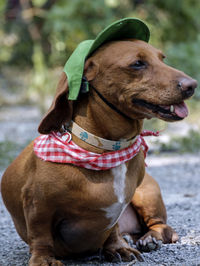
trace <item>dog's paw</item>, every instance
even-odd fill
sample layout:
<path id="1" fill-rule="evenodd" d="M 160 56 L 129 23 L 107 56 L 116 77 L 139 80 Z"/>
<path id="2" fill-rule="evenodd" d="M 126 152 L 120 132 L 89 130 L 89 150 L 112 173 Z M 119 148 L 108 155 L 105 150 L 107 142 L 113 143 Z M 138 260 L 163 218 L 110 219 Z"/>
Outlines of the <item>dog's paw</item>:
<path id="1" fill-rule="evenodd" d="M 166 224 L 158 224 L 154 225 L 149 228 L 149 232 L 146 234 L 150 234 L 158 240 L 161 239 L 164 244 L 173 243 L 177 242 L 179 238 L 177 233 L 175 232 L 173 228 Z"/>
<path id="2" fill-rule="evenodd" d="M 42 256 L 32 255 L 32 256 L 29 262 L 29 266 L 64 266 L 64 265 L 61 261 L 57 260 L 53 257 L 47 256 Z"/>
<path id="3" fill-rule="evenodd" d="M 136 242 L 136 245 L 138 249 L 139 250 L 143 252 L 149 252 L 154 251 L 160 249 L 160 248 L 162 245 L 162 240 L 158 240 L 154 237 L 152 235 L 148 234 L 149 235 L 145 235 Z"/>
<path id="4" fill-rule="evenodd" d="M 125 241 L 126 241 L 129 246 L 133 246 L 134 244 L 134 242 L 131 236 L 129 235 L 131 234 L 123 234 L 122 236 Z"/>
<path id="5" fill-rule="evenodd" d="M 125 262 L 129 262 L 135 260 L 135 263 L 137 260 L 143 262 L 144 260 L 142 256 L 139 251 L 135 249 L 130 247 L 131 248 L 127 248 L 121 247 L 123 248 L 115 249 L 105 249 L 104 251 L 104 255 L 105 259 L 113 263 L 120 263 L 124 261 Z"/>
<path id="6" fill-rule="evenodd" d="M 155 224 L 157 225 L 153 225 L 149 231 L 142 237 L 136 242 L 136 245 L 139 250 L 143 252 L 148 252 L 152 251 L 157 250 L 161 247 L 162 243 L 166 244 L 169 243 L 174 243 L 178 241 L 178 236 L 176 232 L 169 226 L 166 224 Z"/>

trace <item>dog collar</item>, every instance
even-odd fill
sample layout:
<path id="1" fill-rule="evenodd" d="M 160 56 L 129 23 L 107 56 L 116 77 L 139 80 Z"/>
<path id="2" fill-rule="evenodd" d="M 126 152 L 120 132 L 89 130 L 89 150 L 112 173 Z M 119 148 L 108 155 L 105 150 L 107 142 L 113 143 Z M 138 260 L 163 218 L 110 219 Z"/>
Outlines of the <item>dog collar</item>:
<path id="1" fill-rule="evenodd" d="M 73 134 L 80 139 L 87 143 L 91 145 L 102 149 L 111 151 L 115 151 L 119 150 L 124 149 L 130 146 L 136 141 L 137 137 L 137 136 L 129 140 L 122 140 L 114 141 L 106 139 L 96 136 L 80 127 L 79 125 L 72 121 L 69 127 L 64 127 L 64 131 L 67 132 L 69 132 Z"/>

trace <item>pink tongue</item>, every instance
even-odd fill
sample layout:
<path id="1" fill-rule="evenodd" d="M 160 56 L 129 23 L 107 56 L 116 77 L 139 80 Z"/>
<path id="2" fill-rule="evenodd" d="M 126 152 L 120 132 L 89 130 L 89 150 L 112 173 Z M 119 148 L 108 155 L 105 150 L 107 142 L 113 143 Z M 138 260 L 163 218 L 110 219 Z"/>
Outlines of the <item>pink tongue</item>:
<path id="1" fill-rule="evenodd" d="M 174 111 L 176 114 L 178 116 L 182 118 L 185 118 L 188 114 L 188 109 L 185 103 L 183 102 L 179 104 L 174 104 L 174 109 L 175 107 Z"/>

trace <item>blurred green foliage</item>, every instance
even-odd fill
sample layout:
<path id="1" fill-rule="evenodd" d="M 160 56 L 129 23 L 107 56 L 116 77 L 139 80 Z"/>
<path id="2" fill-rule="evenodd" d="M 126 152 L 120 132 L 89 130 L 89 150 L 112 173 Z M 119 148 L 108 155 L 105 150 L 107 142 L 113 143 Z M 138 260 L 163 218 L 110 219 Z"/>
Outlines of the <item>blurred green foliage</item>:
<path id="1" fill-rule="evenodd" d="M 199 152 L 200 148 L 200 133 L 196 131 L 192 130 L 191 130 L 188 135 L 189 136 L 181 137 L 176 137 L 172 138 L 170 142 L 166 144 L 162 144 L 161 149 L 161 151 L 169 152 L 170 151 L 177 151 L 181 153 L 190 152 Z"/>
<path id="2" fill-rule="evenodd" d="M 156 46 L 164 50 L 167 56 L 167 63 L 168 63 L 182 70 L 200 81 L 200 55 L 199 51 L 200 41 L 200 21 L 199 17 L 200 7 L 200 1 L 192 0 L 122 0 L 100 0 L 96 1 L 88 0 L 22 0 L 0 0 L 0 67 L 7 65 L 22 68 L 32 68 L 32 78 L 31 89 L 41 93 L 41 98 L 43 102 L 43 97 L 51 86 L 51 78 L 49 78 L 49 68 L 54 68 L 64 65 L 68 57 L 78 43 L 85 39 L 91 39 L 95 37 L 101 29 L 117 19 L 125 17 L 137 17 L 146 21 L 151 31 L 151 43 Z M 200 96 L 200 91 L 197 91 L 196 98 Z"/>

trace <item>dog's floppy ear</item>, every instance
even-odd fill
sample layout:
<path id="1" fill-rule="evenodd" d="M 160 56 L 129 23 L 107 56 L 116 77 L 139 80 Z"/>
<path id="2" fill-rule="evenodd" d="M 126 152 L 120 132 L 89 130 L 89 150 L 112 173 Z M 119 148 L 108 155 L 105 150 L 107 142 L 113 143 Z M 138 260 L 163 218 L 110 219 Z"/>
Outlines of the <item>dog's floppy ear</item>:
<path id="1" fill-rule="evenodd" d="M 67 77 L 65 73 L 63 72 L 59 81 L 55 97 L 51 106 L 47 113 L 42 120 L 40 124 L 38 129 L 39 133 L 43 134 L 47 134 L 51 132 L 52 131 L 58 131 L 61 129 L 62 125 L 70 121 L 72 117 L 73 108 L 73 104 L 72 101 L 68 100 L 68 86 Z"/>

